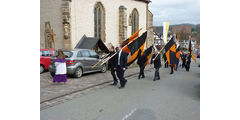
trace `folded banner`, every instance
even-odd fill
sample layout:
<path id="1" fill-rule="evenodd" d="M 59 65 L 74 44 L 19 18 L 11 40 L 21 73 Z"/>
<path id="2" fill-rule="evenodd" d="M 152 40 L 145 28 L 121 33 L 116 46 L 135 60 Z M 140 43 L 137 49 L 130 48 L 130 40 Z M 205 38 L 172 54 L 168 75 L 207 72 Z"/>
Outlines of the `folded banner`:
<path id="1" fill-rule="evenodd" d="M 163 39 L 164 43 L 167 43 L 167 39 L 169 28 L 169 24 L 171 23 L 167 22 L 163 22 Z"/>

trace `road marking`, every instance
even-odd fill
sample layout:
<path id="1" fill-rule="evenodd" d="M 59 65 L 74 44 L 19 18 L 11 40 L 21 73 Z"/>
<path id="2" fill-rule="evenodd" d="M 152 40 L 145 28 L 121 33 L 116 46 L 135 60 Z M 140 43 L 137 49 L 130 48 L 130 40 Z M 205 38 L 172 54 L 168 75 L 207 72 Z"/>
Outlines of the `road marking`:
<path id="1" fill-rule="evenodd" d="M 127 118 L 131 116 L 136 110 L 136 109 L 135 107 L 132 111 L 131 109 L 131 112 L 122 118 L 122 120 L 127 120 Z"/>

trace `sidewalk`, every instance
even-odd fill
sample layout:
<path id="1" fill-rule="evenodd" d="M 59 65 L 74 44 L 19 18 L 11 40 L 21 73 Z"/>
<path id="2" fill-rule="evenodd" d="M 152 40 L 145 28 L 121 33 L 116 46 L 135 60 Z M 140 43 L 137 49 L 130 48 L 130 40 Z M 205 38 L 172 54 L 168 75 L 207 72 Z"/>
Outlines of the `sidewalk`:
<path id="1" fill-rule="evenodd" d="M 90 88 L 107 83 L 109 83 L 113 82 L 113 80 L 110 71 L 105 72 L 107 73 L 99 73 L 101 72 L 96 73 L 92 73 L 83 75 L 81 78 L 76 78 L 68 77 L 68 80 L 66 84 L 64 85 L 63 83 L 55 84 L 52 83 L 52 78 L 49 72 L 44 73 L 40 75 L 40 102 L 41 104 L 48 101 L 68 95 L 74 93 Z M 134 67 L 126 70 L 125 75 L 125 77 L 131 76 L 139 73 L 139 67 Z M 154 69 L 149 66 L 146 66 L 145 70 L 147 70 Z"/>

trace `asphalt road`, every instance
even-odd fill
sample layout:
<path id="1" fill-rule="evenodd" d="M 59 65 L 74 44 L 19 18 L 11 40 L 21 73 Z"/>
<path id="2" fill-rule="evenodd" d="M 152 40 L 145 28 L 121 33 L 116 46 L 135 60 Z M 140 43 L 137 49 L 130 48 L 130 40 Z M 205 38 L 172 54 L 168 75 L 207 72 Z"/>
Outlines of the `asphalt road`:
<path id="1" fill-rule="evenodd" d="M 107 86 L 91 93 L 55 106 L 45 109 L 40 112 L 41 120 L 200 120 L 200 69 L 198 66 L 198 62 L 193 64 L 193 61 L 189 72 L 186 72 L 186 70 L 181 68 L 172 75 L 170 75 L 170 68 L 161 68 L 160 73 L 161 81 L 153 81 L 154 70 L 145 73 L 146 78 L 138 80 L 136 75 L 127 78 L 128 81 L 126 87 L 123 89 L 118 89 L 118 86 Z"/>

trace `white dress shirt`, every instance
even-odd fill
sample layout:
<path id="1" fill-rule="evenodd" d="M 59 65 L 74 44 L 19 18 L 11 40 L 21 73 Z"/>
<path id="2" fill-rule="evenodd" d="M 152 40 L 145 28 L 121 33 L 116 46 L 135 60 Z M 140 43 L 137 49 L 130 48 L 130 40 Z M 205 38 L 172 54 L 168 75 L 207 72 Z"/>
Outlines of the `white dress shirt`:
<path id="1" fill-rule="evenodd" d="M 118 65 L 120 65 L 120 58 L 122 50 L 119 51 L 118 61 Z"/>

